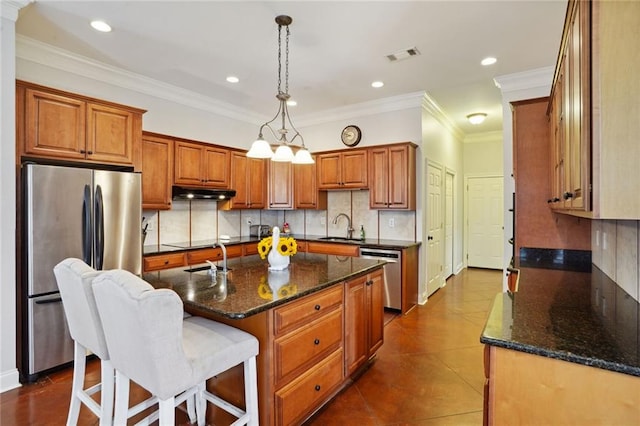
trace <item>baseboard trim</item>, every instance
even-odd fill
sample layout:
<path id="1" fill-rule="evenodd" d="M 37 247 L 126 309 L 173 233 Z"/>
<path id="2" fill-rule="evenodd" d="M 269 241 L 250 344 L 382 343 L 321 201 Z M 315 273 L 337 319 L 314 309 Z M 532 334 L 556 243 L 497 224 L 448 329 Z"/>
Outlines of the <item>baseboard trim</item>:
<path id="1" fill-rule="evenodd" d="M 14 368 L 14 369 L 0 373 L 0 393 L 22 386 L 19 381 L 19 374 L 18 370 Z"/>

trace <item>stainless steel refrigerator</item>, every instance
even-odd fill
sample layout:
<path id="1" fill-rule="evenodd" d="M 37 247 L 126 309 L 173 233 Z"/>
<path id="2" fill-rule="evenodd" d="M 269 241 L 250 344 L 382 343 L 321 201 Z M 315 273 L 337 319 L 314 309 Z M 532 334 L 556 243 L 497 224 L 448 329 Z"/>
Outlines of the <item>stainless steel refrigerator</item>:
<path id="1" fill-rule="evenodd" d="M 29 382 L 41 372 L 73 360 L 73 343 L 69 334 L 62 304 L 53 270 L 54 266 L 62 260 L 69 257 L 80 258 L 96 269 L 126 269 L 137 275 L 141 275 L 142 253 L 141 228 L 141 178 L 139 173 L 122 172 L 46 165 L 28 164 L 24 166 L 24 182 L 25 218 L 23 231 L 24 259 L 23 311 L 26 316 L 23 321 L 22 351 L 23 355 L 23 374 Z"/>

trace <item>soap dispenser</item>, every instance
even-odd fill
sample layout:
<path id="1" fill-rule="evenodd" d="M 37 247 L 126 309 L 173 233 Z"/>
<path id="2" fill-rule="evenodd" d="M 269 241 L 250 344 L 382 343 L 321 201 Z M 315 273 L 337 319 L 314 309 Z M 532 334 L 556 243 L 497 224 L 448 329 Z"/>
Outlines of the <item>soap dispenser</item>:
<path id="1" fill-rule="evenodd" d="M 363 225 L 361 225 L 360 230 L 360 239 L 364 241 L 365 239 L 365 231 Z"/>

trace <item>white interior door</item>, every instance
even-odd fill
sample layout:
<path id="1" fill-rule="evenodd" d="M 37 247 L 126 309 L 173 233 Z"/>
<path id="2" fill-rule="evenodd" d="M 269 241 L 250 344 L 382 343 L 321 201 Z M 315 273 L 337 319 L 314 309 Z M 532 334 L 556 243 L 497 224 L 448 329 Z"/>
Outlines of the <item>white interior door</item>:
<path id="1" fill-rule="evenodd" d="M 453 274 L 453 224 L 454 220 L 453 207 L 453 185 L 454 175 L 448 171 L 445 174 L 445 204 L 444 237 L 445 242 L 444 245 L 444 267 L 443 278 L 445 279 Z"/>
<path id="2" fill-rule="evenodd" d="M 427 239 L 427 295 L 430 295 L 443 285 L 444 281 L 443 277 L 444 249 L 442 244 L 443 236 L 443 210 L 442 197 L 443 193 L 442 182 L 442 168 L 430 163 L 427 167 L 427 228 L 428 232 Z"/>
<path id="3" fill-rule="evenodd" d="M 469 267 L 478 267 L 496 269 L 503 269 L 503 236 L 504 232 L 503 221 L 503 177 L 475 177 L 468 179 L 468 246 L 467 263 Z"/>

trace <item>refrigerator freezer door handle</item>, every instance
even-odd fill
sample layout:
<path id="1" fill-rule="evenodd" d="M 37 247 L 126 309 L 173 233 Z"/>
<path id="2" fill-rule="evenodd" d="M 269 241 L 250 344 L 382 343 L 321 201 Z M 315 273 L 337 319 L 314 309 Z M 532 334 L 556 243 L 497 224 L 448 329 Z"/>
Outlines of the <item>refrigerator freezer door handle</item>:
<path id="1" fill-rule="evenodd" d="M 102 270 L 104 262 L 104 205 L 101 186 L 99 184 L 96 189 L 95 198 L 95 240 L 96 254 L 95 269 Z"/>
<path id="2" fill-rule="evenodd" d="M 37 304 L 44 304 L 57 303 L 62 302 L 62 301 L 61 297 L 57 297 L 52 299 L 40 300 L 34 302 Z"/>
<path id="3" fill-rule="evenodd" d="M 85 185 L 84 190 L 82 213 L 82 256 L 83 260 L 86 264 L 91 265 L 92 251 L 92 234 L 91 211 L 91 190 L 89 185 Z"/>

